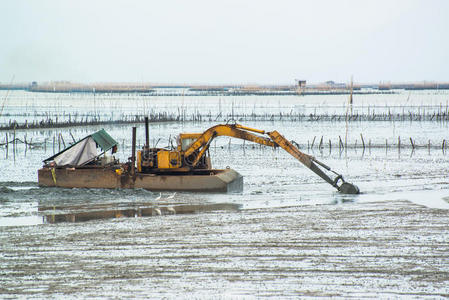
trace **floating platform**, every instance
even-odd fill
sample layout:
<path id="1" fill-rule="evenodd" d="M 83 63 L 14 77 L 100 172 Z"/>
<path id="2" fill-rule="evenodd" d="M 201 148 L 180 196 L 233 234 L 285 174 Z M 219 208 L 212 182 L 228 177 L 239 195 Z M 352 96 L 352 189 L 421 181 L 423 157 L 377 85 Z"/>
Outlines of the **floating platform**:
<path id="1" fill-rule="evenodd" d="M 56 168 L 44 167 L 38 170 L 38 186 L 47 187 L 80 188 L 107 188 L 112 189 L 121 188 L 125 189 L 140 188 L 155 191 L 180 191 L 203 192 L 241 192 L 243 189 L 243 176 L 233 169 L 224 169 L 196 170 L 186 174 L 145 174 L 137 172 L 134 176 L 129 173 L 120 174 L 116 172 L 116 168 L 108 167 L 87 166 L 80 168 Z"/>

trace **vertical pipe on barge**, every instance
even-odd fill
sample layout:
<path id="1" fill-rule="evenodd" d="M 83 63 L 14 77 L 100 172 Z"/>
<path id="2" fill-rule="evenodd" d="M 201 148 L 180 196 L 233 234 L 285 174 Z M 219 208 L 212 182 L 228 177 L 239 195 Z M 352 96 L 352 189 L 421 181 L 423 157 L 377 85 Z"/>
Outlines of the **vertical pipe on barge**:
<path id="1" fill-rule="evenodd" d="M 148 147 L 149 147 L 149 123 L 148 116 L 146 116 L 145 119 L 145 132 L 146 142 L 145 146 Z"/>
<path id="2" fill-rule="evenodd" d="M 132 148 L 131 165 L 131 175 L 134 176 L 135 174 L 135 170 L 136 152 L 136 127 L 132 127 Z"/>

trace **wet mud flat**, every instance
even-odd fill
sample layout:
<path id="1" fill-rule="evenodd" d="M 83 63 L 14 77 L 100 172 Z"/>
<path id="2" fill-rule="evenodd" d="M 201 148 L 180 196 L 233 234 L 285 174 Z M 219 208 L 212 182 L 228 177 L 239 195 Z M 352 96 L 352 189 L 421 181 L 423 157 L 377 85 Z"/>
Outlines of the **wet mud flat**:
<path id="1" fill-rule="evenodd" d="M 430 298 L 449 297 L 449 210 L 424 207 L 404 200 L 362 203 L 353 202 L 334 205 L 313 205 L 251 209 L 236 211 L 215 211 L 198 214 L 182 214 L 135 218 L 119 218 L 73 223 L 69 222 L 31 226 L 3 227 L 0 231 L 0 298 L 27 297 L 31 298 L 70 297 L 200 298 L 305 297 L 375 297 Z"/>

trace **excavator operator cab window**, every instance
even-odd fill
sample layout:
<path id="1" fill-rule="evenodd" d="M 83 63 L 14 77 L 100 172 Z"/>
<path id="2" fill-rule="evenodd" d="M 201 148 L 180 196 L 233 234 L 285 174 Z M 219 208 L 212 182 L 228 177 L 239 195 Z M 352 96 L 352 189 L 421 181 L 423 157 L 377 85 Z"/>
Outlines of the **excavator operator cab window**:
<path id="1" fill-rule="evenodd" d="M 178 151 L 186 151 L 197 139 L 201 137 L 202 134 L 200 133 L 183 133 L 179 135 L 177 139 L 178 147 Z"/>
<path id="2" fill-rule="evenodd" d="M 186 151 L 186 149 L 197 139 L 191 138 L 185 138 L 181 140 L 181 147 L 182 151 Z"/>

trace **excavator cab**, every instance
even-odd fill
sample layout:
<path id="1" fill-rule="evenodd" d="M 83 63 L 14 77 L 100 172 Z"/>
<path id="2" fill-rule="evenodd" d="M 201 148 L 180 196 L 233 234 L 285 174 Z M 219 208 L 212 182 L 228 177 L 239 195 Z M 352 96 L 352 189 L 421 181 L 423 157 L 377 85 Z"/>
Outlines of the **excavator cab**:
<path id="1" fill-rule="evenodd" d="M 192 145 L 196 141 L 202 136 L 202 133 L 180 133 L 177 139 L 178 146 L 177 147 L 177 151 L 182 154 L 183 162 L 183 166 L 190 169 L 194 168 L 195 169 L 212 169 L 210 154 L 208 150 L 203 152 L 198 149 L 188 155 L 183 155 Z M 198 162 L 196 163 L 198 157 Z"/>
<path id="2" fill-rule="evenodd" d="M 199 133 L 180 133 L 177 139 L 177 146 L 175 149 L 157 148 L 149 148 L 148 127 L 148 123 L 146 119 L 146 143 L 141 150 L 137 151 L 137 171 L 141 173 L 145 173 L 162 174 L 170 172 L 189 172 L 195 169 L 203 170 L 212 169 L 210 155 L 209 151 L 203 151 L 196 150 L 188 155 L 184 155 L 185 151 L 203 134 Z"/>

